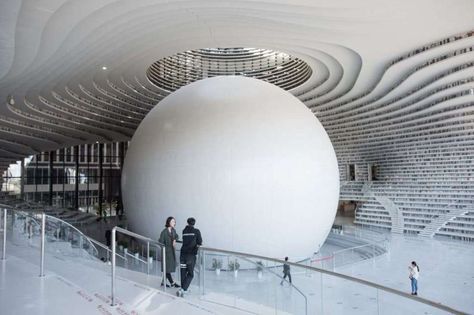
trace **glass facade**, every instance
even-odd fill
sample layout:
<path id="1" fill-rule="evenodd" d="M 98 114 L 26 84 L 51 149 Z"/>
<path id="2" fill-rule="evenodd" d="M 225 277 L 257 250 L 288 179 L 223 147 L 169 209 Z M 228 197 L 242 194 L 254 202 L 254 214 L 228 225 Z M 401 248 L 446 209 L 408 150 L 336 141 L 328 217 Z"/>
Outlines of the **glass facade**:
<path id="1" fill-rule="evenodd" d="M 50 152 L 43 152 L 25 159 L 24 163 L 23 198 L 28 201 L 40 202 L 45 204 L 92 213 L 102 216 L 121 214 L 122 206 L 120 184 L 121 169 L 128 143 L 124 142 L 115 142 L 111 143 L 102 143 L 86 144 L 65 148 Z M 21 194 L 21 175 L 8 173 L 4 177 L 4 189 L 16 194 Z M 102 163 L 99 162 L 102 156 Z"/>

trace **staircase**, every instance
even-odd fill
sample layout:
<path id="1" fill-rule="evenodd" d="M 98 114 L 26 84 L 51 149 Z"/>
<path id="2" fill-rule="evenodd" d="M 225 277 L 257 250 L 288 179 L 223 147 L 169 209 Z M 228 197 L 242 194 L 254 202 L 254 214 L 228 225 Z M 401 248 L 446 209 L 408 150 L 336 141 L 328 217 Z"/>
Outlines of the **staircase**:
<path id="1" fill-rule="evenodd" d="M 404 222 L 403 215 L 397 206 L 393 201 L 388 198 L 384 196 L 376 196 L 374 193 L 373 196 L 390 214 L 391 220 L 392 221 L 391 232 L 397 234 L 403 234 L 404 230 Z"/>
<path id="2" fill-rule="evenodd" d="M 397 234 L 404 234 L 404 221 L 402 213 L 398 207 L 392 200 L 387 197 L 383 196 L 378 196 L 371 190 L 372 184 L 371 182 L 365 182 L 361 190 L 361 191 L 365 197 L 369 198 L 373 198 L 389 212 L 391 220 L 391 232 Z"/>
<path id="3" fill-rule="evenodd" d="M 461 216 L 468 212 L 469 211 L 464 208 L 460 208 L 462 209 L 450 209 L 449 212 L 443 213 L 433 220 L 430 224 L 426 225 L 424 229 L 419 233 L 419 236 L 425 237 L 429 237 L 430 238 L 434 236 L 436 232 L 450 221 L 456 218 L 457 217 Z"/>

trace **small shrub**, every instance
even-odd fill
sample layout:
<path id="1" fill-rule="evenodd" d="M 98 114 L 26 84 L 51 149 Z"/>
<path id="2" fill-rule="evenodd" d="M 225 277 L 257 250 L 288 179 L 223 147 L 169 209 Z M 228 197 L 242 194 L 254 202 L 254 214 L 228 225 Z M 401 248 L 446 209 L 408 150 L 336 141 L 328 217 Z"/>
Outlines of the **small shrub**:
<path id="1" fill-rule="evenodd" d="M 220 259 L 213 258 L 212 263 L 212 269 L 214 270 L 223 268 L 222 267 L 222 260 Z"/>
<path id="2" fill-rule="evenodd" d="M 228 264 L 228 267 L 230 271 L 239 270 L 240 266 L 239 261 L 235 259 L 236 260 L 230 260 Z"/>

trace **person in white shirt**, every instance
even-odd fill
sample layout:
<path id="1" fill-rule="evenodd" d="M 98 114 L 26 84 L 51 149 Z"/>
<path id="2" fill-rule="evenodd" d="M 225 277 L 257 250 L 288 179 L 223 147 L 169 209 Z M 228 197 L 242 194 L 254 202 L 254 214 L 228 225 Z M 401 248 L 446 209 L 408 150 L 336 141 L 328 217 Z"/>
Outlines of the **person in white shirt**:
<path id="1" fill-rule="evenodd" d="M 420 271 L 419 267 L 415 261 L 412 261 L 410 266 L 408 267 L 409 271 L 409 278 L 411 282 L 411 290 L 412 290 L 411 294 L 413 295 L 417 295 L 418 284 L 417 286 L 417 284 L 419 276 L 419 271 Z"/>

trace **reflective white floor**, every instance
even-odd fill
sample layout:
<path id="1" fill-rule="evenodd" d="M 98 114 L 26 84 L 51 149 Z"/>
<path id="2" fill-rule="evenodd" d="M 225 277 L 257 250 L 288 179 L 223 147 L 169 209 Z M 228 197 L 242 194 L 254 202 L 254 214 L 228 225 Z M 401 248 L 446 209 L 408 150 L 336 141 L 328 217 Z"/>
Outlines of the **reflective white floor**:
<path id="1" fill-rule="evenodd" d="M 100 262 L 71 260 L 66 257 L 47 255 L 45 262 L 46 266 L 45 277 L 39 277 L 38 256 L 38 251 L 32 251 L 7 242 L 8 255 L 6 261 L 0 261 L 1 268 L 0 277 L 0 314 L 123 314 L 211 314 L 218 313 L 204 307 L 177 297 L 119 277 L 117 281 L 117 288 L 116 293 L 118 306 L 110 307 L 110 274 L 108 266 Z"/>
<path id="2" fill-rule="evenodd" d="M 218 277 L 212 272 L 206 273 L 207 293 L 205 300 L 201 300 L 195 286 L 185 299 L 176 298 L 172 289 L 169 295 L 156 290 L 159 279 L 128 271 L 118 272 L 117 288 L 118 306 L 110 307 L 110 267 L 106 264 L 59 255 L 48 255 L 46 261 L 46 277 L 39 278 L 38 252 L 21 245 L 21 240 L 8 244 L 7 260 L 0 263 L 0 314 L 209 314 L 249 314 L 241 309 L 259 314 L 274 313 L 273 308 L 263 306 L 264 300 L 274 295 L 278 297 L 277 303 L 296 299 L 297 294 L 287 285 L 280 287 L 277 278 L 266 273 L 263 279 L 257 280 L 255 272 L 241 270 L 237 279 L 233 279 L 231 273 L 223 273 Z M 406 292 L 410 292 L 407 267 L 410 261 L 416 260 L 420 266 L 419 295 L 442 303 L 469 313 L 474 313 L 474 245 L 465 243 L 434 240 L 399 235 L 391 237 L 389 254 L 352 265 L 340 267 L 336 271 L 371 281 Z M 413 302 L 387 296 L 372 290 L 368 290 L 326 277 L 322 285 L 318 278 L 293 269 L 293 284 L 307 294 L 310 314 L 323 312 L 327 314 L 396 314 L 436 314 L 440 312 L 425 311 Z M 239 299 L 231 295 L 233 290 L 243 293 Z M 239 308 L 228 308 L 219 304 L 231 304 Z M 134 282 L 125 279 L 125 272 Z M 323 299 L 325 306 L 318 305 Z"/>
<path id="3" fill-rule="evenodd" d="M 420 267 L 420 276 L 418 284 L 418 294 L 431 300 L 440 302 L 468 313 L 474 313 L 474 244 L 451 241 L 442 241 L 435 239 L 430 239 L 414 236 L 392 235 L 390 243 L 390 253 L 373 260 L 369 260 L 352 265 L 339 268 L 335 271 L 374 282 L 403 291 L 410 292 L 410 285 L 408 277 L 408 266 L 413 259 Z"/>

